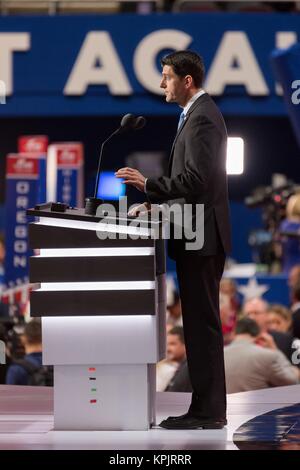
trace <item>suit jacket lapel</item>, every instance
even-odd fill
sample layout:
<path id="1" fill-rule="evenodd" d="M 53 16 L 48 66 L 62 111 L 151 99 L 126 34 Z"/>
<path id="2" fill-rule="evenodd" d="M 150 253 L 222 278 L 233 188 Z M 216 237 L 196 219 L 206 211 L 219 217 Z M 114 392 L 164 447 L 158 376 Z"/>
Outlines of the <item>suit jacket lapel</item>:
<path id="1" fill-rule="evenodd" d="M 170 177 L 173 159 L 174 149 L 178 137 L 182 131 L 188 120 L 190 113 L 188 112 L 185 118 L 185 119 L 178 130 L 174 139 L 171 150 L 170 155 L 168 167 L 168 172 Z"/>
<path id="2" fill-rule="evenodd" d="M 178 130 L 174 139 L 171 150 L 169 159 L 168 170 L 168 176 L 172 175 L 171 174 L 171 170 L 173 161 L 174 150 L 176 142 L 178 138 L 184 127 L 188 121 L 190 115 L 203 100 L 203 99 L 208 97 L 207 93 L 201 95 L 192 105 L 187 113 L 186 117 L 182 124 Z"/>

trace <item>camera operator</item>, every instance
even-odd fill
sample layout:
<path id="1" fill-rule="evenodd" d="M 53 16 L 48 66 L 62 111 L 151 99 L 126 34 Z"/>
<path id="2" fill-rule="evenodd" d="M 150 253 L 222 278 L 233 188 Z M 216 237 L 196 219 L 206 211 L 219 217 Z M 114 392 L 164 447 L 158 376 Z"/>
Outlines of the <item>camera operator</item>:
<path id="1" fill-rule="evenodd" d="M 6 382 L 6 376 L 7 370 L 11 362 L 10 353 L 9 349 L 7 347 L 7 342 L 8 338 L 7 329 L 4 323 L 0 322 L 0 340 L 1 342 L 2 340 L 5 345 L 5 363 L 0 363 L 0 384 L 5 384 Z"/>
<path id="2" fill-rule="evenodd" d="M 285 273 L 288 273 L 295 265 L 300 264 L 300 197 L 300 193 L 291 196 L 288 200 L 286 211 L 286 218 L 281 222 L 280 227 L 280 232 L 295 234 L 295 236 L 281 236 L 282 252 L 282 268 Z M 297 238 L 297 232 L 299 235 Z"/>
<path id="3" fill-rule="evenodd" d="M 256 263 L 267 265 L 270 273 L 277 273 L 281 271 L 283 263 L 283 269 L 286 273 L 291 266 L 300 262 L 300 250 L 298 241 L 300 242 L 300 226 L 300 187 L 294 183 L 286 179 L 284 175 L 272 175 L 272 185 L 270 186 L 255 188 L 250 196 L 245 199 L 246 207 L 253 208 L 261 207 L 262 211 L 262 218 L 264 225 L 264 229 L 255 230 L 250 233 L 249 242 L 253 249 L 253 255 Z"/>

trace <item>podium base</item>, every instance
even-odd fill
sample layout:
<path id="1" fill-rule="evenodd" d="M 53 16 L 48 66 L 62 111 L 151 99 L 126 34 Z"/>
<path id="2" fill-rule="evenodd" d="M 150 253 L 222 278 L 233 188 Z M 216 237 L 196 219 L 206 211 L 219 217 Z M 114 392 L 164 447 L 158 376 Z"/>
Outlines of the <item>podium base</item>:
<path id="1" fill-rule="evenodd" d="M 156 373 L 156 364 L 117 364 L 61 365 L 54 365 L 54 430 L 83 431 L 147 431 L 155 423 Z"/>

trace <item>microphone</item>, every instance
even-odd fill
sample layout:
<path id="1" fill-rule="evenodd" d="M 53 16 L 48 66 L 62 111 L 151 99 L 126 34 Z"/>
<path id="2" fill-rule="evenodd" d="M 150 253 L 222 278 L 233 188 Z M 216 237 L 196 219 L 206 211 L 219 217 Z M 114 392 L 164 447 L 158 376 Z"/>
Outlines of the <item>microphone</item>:
<path id="1" fill-rule="evenodd" d="M 87 198 L 85 205 L 85 213 L 91 215 L 95 215 L 98 206 L 104 202 L 100 199 L 97 196 L 99 185 L 101 164 L 103 152 L 105 145 L 116 135 L 124 133 L 130 130 L 139 130 L 143 128 L 146 123 L 146 119 L 142 116 L 136 117 L 130 113 L 123 116 L 121 120 L 119 128 L 114 131 L 108 138 L 104 140 L 101 146 L 96 177 L 96 181 L 94 195 L 92 198 Z"/>
<path id="2" fill-rule="evenodd" d="M 122 133 L 128 130 L 133 129 L 136 123 L 137 119 L 133 114 L 126 114 L 122 119 L 120 125 L 120 126 L 117 131 L 117 133 Z"/>
<path id="3" fill-rule="evenodd" d="M 140 117 L 137 117 L 135 121 L 134 130 L 138 130 L 142 129 L 145 125 L 146 123 L 146 119 L 142 116 L 138 116 Z"/>
<path id="4" fill-rule="evenodd" d="M 122 118 L 118 132 L 119 133 L 123 133 L 124 131 L 131 130 L 138 130 L 142 129 L 145 125 L 146 124 L 146 120 L 143 116 L 135 117 L 135 116 L 131 114 L 127 114 Z"/>

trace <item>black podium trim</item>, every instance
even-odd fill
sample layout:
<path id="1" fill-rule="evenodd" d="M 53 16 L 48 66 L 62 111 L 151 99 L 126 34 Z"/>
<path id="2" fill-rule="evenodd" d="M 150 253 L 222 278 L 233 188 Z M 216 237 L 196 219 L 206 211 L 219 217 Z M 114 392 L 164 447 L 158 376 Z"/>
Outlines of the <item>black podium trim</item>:
<path id="1" fill-rule="evenodd" d="M 127 238 L 118 238 L 118 233 L 116 238 L 106 238 L 102 240 L 97 237 L 96 231 L 73 228 L 69 228 L 31 223 L 29 225 L 29 243 L 31 249 L 54 248 L 102 248 L 141 247 L 154 247 L 155 242 L 155 238 L 140 238 L 132 239 L 128 236 Z"/>
<path id="2" fill-rule="evenodd" d="M 29 262 L 30 264 L 30 282 L 92 282 L 101 281 L 105 282 L 112 281 L 151 281 L 155 279 L 155 260 L 153 254 L 148 256 L 99 256 L 57 257 L 31 257 Z"/>
<path id="3" fill-rule="evenodd" d="M 85 209 L 79 208 L 69 208 L 62 212 L 60 211 L 52 211 L 50 207 L 42 209 L 28 209 L 25 213 L 29 216 L 34 216 L 38 217 L 74 220 L 87 222 L 89 223 L 102 221 L 104 218 L 106 222 L 113 224 L 129 226 L 127 225 L 138 223 L 140 227 L 145 228 L 154 228 L 159 229 L 163 223 L 160 219 L 156 220 L 150 220 L 150 216 L 141 217 L 137 219 L 136 217 L 128 216 L 127 214 L 119 213 L 109 214 L 100 216 L 94 215 L 85 214 Z"/>
<path id="4" fill-rule="evenodd" d="M 37 290 L 30 293 L 31 308 L 30 313 L 31 317 L 59 316 L 95 316 L 118 315 L 155 315 L 155 289 L 147 290 L 138 290 L 92 291 L 43 291 Z"/>

